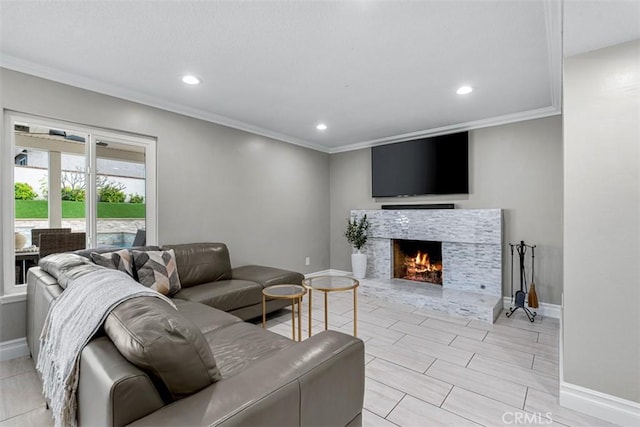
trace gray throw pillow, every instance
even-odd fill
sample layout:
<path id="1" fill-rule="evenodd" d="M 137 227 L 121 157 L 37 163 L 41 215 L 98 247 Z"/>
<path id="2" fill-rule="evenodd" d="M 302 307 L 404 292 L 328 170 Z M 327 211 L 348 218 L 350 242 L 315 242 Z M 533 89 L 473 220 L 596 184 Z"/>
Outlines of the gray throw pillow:
<path id="1" fill-rule="evenodd" d="M 143 296 L 127 300 L 115 307 L 104 323 L 105 331 L 119 351 L 128 361 L 145 371 L 150 375 L 166 399 L 175 400 L 193 393 L 221 379 L 220 373 L 210 348 L 203 334 L 194 324 L 163 300 L 155 297 Z"/>
<path id="2" fill-rule="evenodd" d="M 132 250 L 135 270 L 140 283 L 164 295 L 171 296 L 180 290 L 181 286 L 178 274 L 175 255 L 173 250 L 163 251 L 142 251 Z"/>
<path id="3" fill-rule="evenodd" d="M 112 269 L 115 269 L 126 273 L 133 278 L 133 265 L 131 253 L 126 248 L 118 251 L 103 253 L 92 252 L 90 255 L 92 260 L 98 265 Z"/>

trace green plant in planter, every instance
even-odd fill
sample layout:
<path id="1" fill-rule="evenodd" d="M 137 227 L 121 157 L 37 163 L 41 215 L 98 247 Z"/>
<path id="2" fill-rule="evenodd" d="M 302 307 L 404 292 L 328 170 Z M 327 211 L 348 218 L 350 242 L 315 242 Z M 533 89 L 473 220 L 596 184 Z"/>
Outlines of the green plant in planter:
<path id="1" fill-rule="evenodd" d="M 359 251 L 366 243 L 368 238 L 367 231 L 368 233 L 369 223 L 366 214 L 361 218 L 347 218 L 347 228 L 345 234 L 345 236 L 352 247 Z"/>

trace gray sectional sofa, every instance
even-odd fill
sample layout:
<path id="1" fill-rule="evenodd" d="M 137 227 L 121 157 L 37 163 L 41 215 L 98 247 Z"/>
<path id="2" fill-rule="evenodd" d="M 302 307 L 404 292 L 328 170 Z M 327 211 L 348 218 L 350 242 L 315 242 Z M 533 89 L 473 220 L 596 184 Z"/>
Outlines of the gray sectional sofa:
<path id="1" fill-rule="evenodd" d="M 264 266 L 246 266 L 232 269 L 227 246 L 218 242 L 162 246 L 174 251 L 182 289 L 171 297 L 177 311 L 158 298 L 135 298 L 118 305 L 106 319 L 104 326 L 81 352 L 77 402 L 77 419 L 80 426 L 168 425 L 179 426 L 360 426 L 364 393 L 364 346 L 361 340 L 338 332 L 326 331 L 298 343 L 245 321 L 262 315 L 262 288 L 283 283 L 300 283 L 304 276 L 298 273 Z M 30 269 L 28 275 L 28 343 L 35 362 L 38 358 L 39 339 L 50 305 L 64 290 L 55 276 L 65 268 L 48 266 L 47 271 L 39 267 Z M 215 358 L 217 381 L 210 381 L 201 374 L 202 357 L 185 356 L 184 347 L 198 354 L 211 354 Z M 168 318 L 169 322 L 197 333 L 157 340 L 158 325 Z M 288 305 L 288 300 L 267 301 L 267 311 L 271 312 Z M 134 353 L 144 341 L 155 340 L 150 354 Z M 172 381 L 188 392 L 177 395 L 167 388 L 167 383 Z M 149 368 L 149 357 L 152 366 L 163 366 L 161 374 Z M 88 258 L 89 251 L 77 253 Z M 145 250 L 159 250 L 156 246 Z"/>

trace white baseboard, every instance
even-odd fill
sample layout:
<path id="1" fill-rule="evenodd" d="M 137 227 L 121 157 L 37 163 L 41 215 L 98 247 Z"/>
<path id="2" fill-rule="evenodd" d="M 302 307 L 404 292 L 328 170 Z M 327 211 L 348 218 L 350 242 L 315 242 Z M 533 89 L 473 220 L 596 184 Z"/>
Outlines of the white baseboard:
<path id="1" fill-rule="evenodd" d="M 538 308 L 530 309 L 534 311 L 538 314 L 548 317 L 560 319 L 561 315 L 561 307 L 560 305 L 545 303 L 540 303 Z M 514 305 L 511 300 L 511 297 L 505 296 L 503 298 L 503 309 L 509 309 Z"/>
<path id="2" fill-rule="evenodd" d="M 640 425 L 640 403 L 627 400 L 586 388 L 565 382 L 560 382 L 559 398 L 559 402 L 561 406 L 587 414 L 622 426 L 636 426 Z"/>
<path id="3" fill-rule="evenodd" d="M 4 361 L 12 359 L 29 355 L 30 353 L 27 343 L 26 337 L 0 342 L 0 361 Z"/>

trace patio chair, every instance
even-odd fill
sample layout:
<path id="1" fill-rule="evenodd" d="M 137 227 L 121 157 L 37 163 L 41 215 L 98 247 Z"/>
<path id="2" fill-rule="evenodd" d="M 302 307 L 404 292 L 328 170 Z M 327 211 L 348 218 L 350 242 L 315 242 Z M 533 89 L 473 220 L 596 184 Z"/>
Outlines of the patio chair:
<path id="1" fill-rule="evenodd" d="M 86 248 L 86 232 L 76 232 L 78 233 L 48 234 L 41 234 L 39 238 L 39 254 L 40 258 L 44 257 L 50 254 L 56 253 L 67 252 Z"/>
<path id="2" fill-rule="evenodd" d="M 39 238 L 41 234 L 64 234 L 71 233 L 71 228 L 35 228 L 31 230 L 31 244 L 39 247 Z"/>
<path id="3" fill-rule="evenodd" d="M 133 247 L 144 246 L 145 246 L 146 242 L 146 230 L 144 229 L 138 229 L 132 245 Z"/>

